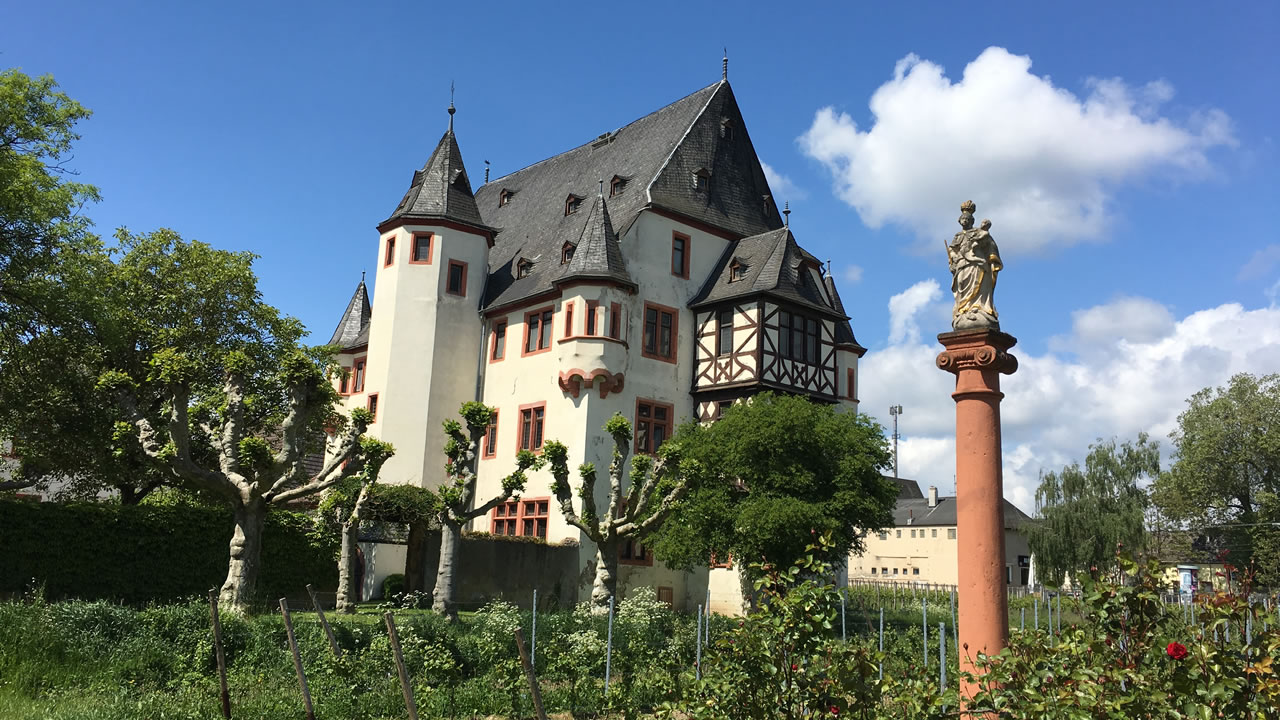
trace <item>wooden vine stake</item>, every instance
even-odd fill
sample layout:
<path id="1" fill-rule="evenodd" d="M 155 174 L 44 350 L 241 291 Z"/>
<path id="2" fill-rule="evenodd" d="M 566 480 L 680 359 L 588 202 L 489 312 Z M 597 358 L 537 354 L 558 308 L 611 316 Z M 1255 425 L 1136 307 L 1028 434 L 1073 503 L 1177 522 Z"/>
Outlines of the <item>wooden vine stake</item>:
<path id="1" fill-rule="evenodd" d="M 307 720 L 315 720 L 315 717 L 310 694 L 296 640 L 286 599 L 281 597 L 279 604 L 284 621 L 288 640 L 292 654 L 304 702 L 305 716 Z"/>
<path id="2" fill-rule="evenodd" d="M 331 627 L 313 589 L 311 584 L 307 584 L 306 588 L 324 630 L 333 655 L 337 658 L 341 658 L 342 654 L 341 650 L 337 643 Z"/>
<path id="3" fill-rule="evenodd" d="M 231 712 L 225 659 L 219 615 L 217 590 L 211 589 L 209 593 L 209 599 L 214 637 L 215 653 L 220 685 L 222 714 L 227 720 L 231 719 Z"/>
<path id="4" fill-rule="evenodd" d="M 531 661 L 525 649 L 521 629 L 516 627 L 514 635 L 516 645 L 531 692 L 532 699 L 538 720 L 548 720 L 543 707 L 539 688 Z"/>
<path id="5" fill-rule="evenodd" d="M 409 676 L 405 666 L 392 612 L 385 612 L 384 617 L 398 672 L 403 695 L 410 720 L 418 720 L 418 716 L 412 688 Z"/>

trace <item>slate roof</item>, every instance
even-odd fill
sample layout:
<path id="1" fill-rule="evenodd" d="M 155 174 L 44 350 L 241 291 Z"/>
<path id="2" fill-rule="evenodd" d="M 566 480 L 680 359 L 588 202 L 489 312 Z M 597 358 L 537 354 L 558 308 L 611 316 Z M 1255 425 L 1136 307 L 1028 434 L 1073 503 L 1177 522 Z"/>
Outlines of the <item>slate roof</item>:
<path id="1" fill-rule="evenodd" d="M 858 343 L 852 329 L 850 322 L 847 318 L 836 325 L 836 345 L 853 345 L 860 358 L 866 352 L 865 348 Z M 830 274 L 823 278 L 828 294 L 832 301 L 835 309 L 839 314 L 847 316 L 834 279 Z"/>
<path id="2" fill-rule="evenodd" d="M 476 201 L 485 224 L 499 230 L 489 257 L 490 274 L 483 305 L 493 307 L 513 303 L 549 290 L 570 268 L 559 263 L 562 244 L 580 239 L 593 217 L 585 201 L 577 212 L 565 214 L 565 200 L 571 195 L 585 199 L 597 194 L 598 181 L 620 177 L 626 179 L 624 190 L 608 199 L 608 208 L 617 236 L 622 237 L 645 207 L 668 208 L 736 234 L 749 235 L 782 225 L 776 208 L 762 199 L 769 191 L 727 81 L 720 81 L 583 145 L 487 183 L 476 192 Z M 696 192 L 691 181 L 693 169 L 705 168 L 712 176 L 709 191 Z M 517 279 L 515 269 L 521 257 L 534 263 L 529 275 Z M 733 125 L 731 132 L 722 137 L 722 123 Z M 506 204 L 500 204 L 504 191 L 511 194 Z"/>
<path id="3" fill-rule="evenodd" d="M 627 271 L 617 236 L 613 228 L 607 203 L 602 194 L 598 194 L 591 208 L 581 236 L 574 244 L 573 256 L 557 282 L 562 282 L 574 279 L 607 279 L 629 285 L 634 285 Z"/>
<path id="4" fill-rule="evenodd" d="M 337 345 L 345 349 L 362 345 L 368 342 L 369 323 L 371 316 L 371 307 L 366 286 L 362 277 L 328 344 Z"/>
<path id="5" fill-rule="evenodd" d="M 816 258 L 799 246 L 788 227 L 778 229 L 740 239 L 729 245 L 707 283 L 689 303 L 690 307 L 699 307 L 742 297 L 765 295 L 786 300 L 846 319 L 844 312 L 828 303 L 825 292 L 803 266 L 807 263 L 821 264 Z M 744 278 L 730 283 L 731 268 L 735 261 L 746 266 Z"/>
<path id="6" fill-rule="evenodd" d="M 898 487 L 898 499 L 905 499 L 920 498 L 924 497 L 918 484 L 916 481 L 903 478 L 894 478 L 887 476 L 881 476 L 893 481 Z"/>
<path id="7" fill-rule="evenodd" d="M 898 498 L 893 512 L 893 525 L 897 527 L 931 527 L 946 526 L 953 527 L 957 525 L 956 498 L 952 497 L 938 497 L 937 506 L 929 508 L 927 498 Z M 1009 501 L 1004 499 L 1004 520 L 1006 529 L 1019 530 L 1029 525 L 1035 521 Z"/>
<path id="8" fill-rule="evenodd" d="M 485 227 L 477 206 L 465 169 L 461 153 L 453 129 L 451 124 L 422 169 L 414 172 L 410 187 L 388 220 L 403 218 L 417 218 L 446 219 L 481 227 Z"/>

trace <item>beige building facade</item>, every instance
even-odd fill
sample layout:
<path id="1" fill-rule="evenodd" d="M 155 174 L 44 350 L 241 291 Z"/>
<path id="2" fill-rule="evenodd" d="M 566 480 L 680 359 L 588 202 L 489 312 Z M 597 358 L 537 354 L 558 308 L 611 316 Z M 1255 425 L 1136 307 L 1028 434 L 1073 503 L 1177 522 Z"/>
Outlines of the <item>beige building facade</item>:
<path id="1" fill-rule="evenodd" d="M 347 372 L 336 381 L 348 409 L 367 408 L 376 414 L 370 431 L 397 448 L 382 470 L 382 481 L 436 487 L 444 481 L 442 424 L 466 401 L 479 400 L 498 411 L 479 452 L 478 498 L 497 496 L 521 449 L 538 453 L 550 438 L 567 444 L 571 468 L 587 461 L 606 469 L 613 447 L 602 426 L 616 412 L 631 420 L 635 431 L 633 453 L 654 453 L 683 421 L 713 421 L 728 404 L 767 389 L 801 394 L 857 411 L 857 361 L 862 354 L 828 268 L 800 246 L 775 201 L 726 78 L 590 142 L 513 173 L 490 179 L 473 192 L 450 117 L 448 129 L 390 217 L 378 225 L 373 302 L 362 279 L 331 339 Z M 474 522 L 471 529 L 503 535 L 536 535 L 550 543 L 579 542 L 583 588 L 593 574 L 595 546 L 566 522 L 554 504 L 549 471 L 531 473 L 524 494 Z M 626 547 L 621 557 L 620 592 L 646 584 L 681 609 L 705 603 L 710 586 L 715 607 L 738 608 L 736 570 L 726 567 L 686 574 L 665 569 L 640 547 Z"/>

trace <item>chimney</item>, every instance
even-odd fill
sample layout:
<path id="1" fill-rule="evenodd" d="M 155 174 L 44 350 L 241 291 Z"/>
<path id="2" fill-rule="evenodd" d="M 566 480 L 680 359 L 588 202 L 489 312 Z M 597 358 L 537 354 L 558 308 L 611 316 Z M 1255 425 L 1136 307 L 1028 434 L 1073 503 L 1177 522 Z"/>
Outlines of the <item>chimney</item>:
<path id="1" fill-rule="evenodd" d="M 930 486 L 928 490 L 928 507 L 933 508 L 937 506 L 938 502 L 938 492 L 936 486 Z"/>

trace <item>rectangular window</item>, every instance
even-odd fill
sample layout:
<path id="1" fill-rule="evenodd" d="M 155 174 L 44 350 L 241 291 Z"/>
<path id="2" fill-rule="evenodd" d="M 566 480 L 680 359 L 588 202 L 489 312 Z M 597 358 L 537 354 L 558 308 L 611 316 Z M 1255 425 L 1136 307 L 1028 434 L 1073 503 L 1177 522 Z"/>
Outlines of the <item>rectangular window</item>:
<path id="1" fill-rule="evenodd" d="M 856 400 L 855 372 L 853 368 L 847 368 L 847 376 L 846 397 L 851 400 Z"/>
<path id="2" fill-rule="evenodd" d="M 947 539 L 952 540 L 957 539 L 957 532 L 955 528 L 949 528 L 947 531 Z"/>
<path id="3" fill-rule="evenodd" d="M 393 265 L 395 257 L 395 249 L 396 239 L 393 235 L 387 238 L 385 247 L 384 262 L 384 268 Z"/>
<path id="4" fill-rule="evenodd" d="M 912 568 L 912 575 L 914 575 L 919 576 L 920 572 L 919 568 Z"/>
<path id="5" fill-rule="evenodd" d="M 683 278 L 688 278 L 689 274 L 689 259 L 690 239 L 688 236 L 678 233 L 673 233 L 672 245 L 671 268 L 672 274 Z"/>
<path id="6" fill-rule="evenodd" d="M 893 575 L 895 575 L 895 576 L 899 574 L 899 569 L 895 567 L 894 569 L 893 567 Z"/>
<path id="7" fill-rule="evenodd" d="M 446 289 L 446 293 L 466 297 L 467 264 L 463 262 L 454 260 L 449 260 L 448 265 L 448 271 Z"/>
<path id="8" fill-rule="evenodd" d="M 338 387 L 340 395 L 348 395 L 351 378 L 351 372 L 350 368 L 343 367 L 339 369 Z"/>
<path id="9" fill-rule="evenodd" d="M 896 538 L 900 538 L 902 537 L 902 533 L 901 529 L 897 529 L 899 530 L 896 530 Z"/>
<path id="10" fill-rule="evenodd" d="M 889 574 L 888 569 L 887 567 L 882 567 L 881 570 L 881 574 L 883 575 L 887 575 Z"/>
<path id="11" fill-rule="evenodd" d="M 884 541 L 888 539 L 888 533 L 886 532 L 881 532 L 878 534 L 879 540 Z"/>
<path id="12" fill-rule="evenodd" d="M 540 499 L 522 499 L 520 510 L 520 535 L 534 537 L 547 538 L 547 526 L 549 515 L 549 497 Z"/>
<path id="13" fill-rule="evenodd" d="M 586 304 L 586 313 L 584 327 L 584 334 L 588 336 L 596 336 L 598 333 L 598 324 L 599 310 L 597 301 L 588 300 Z"/>
<path id="14" fill-rule="evenodd" d="M 916 530 L 914 529 L 913 528 L 910 532 L 910 536 L 911 538 L 915 538 L 916 536 Z"/>
<path id="15" fill-rule="evenodd" d="M 564 325 L 564 334 L 565 338 L 574 336 L 573 327 L 573 302 L 567 302 L 564 306 L 564 316 L 565 320 Z"/>
<path id="16" fill-rule="evenodd" d="M 931 538 L 937 538 L 937 529 L 932 529 L 931 532 Z"/>
<path id="17" fill-rule="evenodd" d="M 717 334 L 717 356 L 725 356 L 731 354 L 733 349 L 733 331 L 734 313 L 733 309 L 719 310 L 717 322 L 718 329 Z"/>
<path id="18" fill-rule="evenodd" d="M 635 430 L 635 452 L 640 453 L 656 453 L 661 446 L 671 435 L 673 431 L 674 409 L 672 405 L 660 403 L 651 400 L 637 399 Z"/>
<path id="19" fill-rule="evenodd" d="M 645 307 L 642 355 L 656 359 L 672 362 L 676 362 L 677 330 L 677 311 L 673 308 L 646 303 Z"/>
<path id="20" fill-rule="evenodd" d="M 544 436 L 545 403 L 540 403 L 533 405 L 520 407 L 521 419 L 519 449 L 523 450 L 538 451 L 542 449 Z"/>
<path id="21" fill-rule="evenodd" d="M 619 544 L 619 562 L 623 564 L 651 566 L 653 562 L 652 554 L 638 541 L 632 539 L 628 539 Z"/>
<path id="22" fill-rule="evenodd" d="M 366 358 L 359 358 L 354 363 L 353 368 L 353 382 L 352 393 L 359 393 L 364 391 L 366 362 Z"/>
<path id="23" fill-rule="evenodd" d="M 622 340 L 622 320 L 621 305 L 618 303 L 611 303 L 609 317 L 610 322 L 609 329 L 609 337 L 618 340 Z"/>
<path id="24" fill-rule="evenodd" d="M 875 567 L 872 567 L 871 570 L 871 574 L 874 575 L 872 576 L 877 575 L 877 570 L 879 570 Z"/>
<path id="25" fill-rule="evenodd" d="M 732 555 L 727 555 L 726 560 L 721 561 L 713 551 L 710 558 L 710 567 L 714 569 L 719 568 L 732 568 Z"/>
<path id="26" fill-rule="evenodd" d="M 786 311 L 779 311 L 778 316 L 778 349 L 779 357 L 784 358 L 791 358 L 791 336 L 790 332 L 791 314 Z"/>
<path id="27" fill-rule="evenodd" d="M 412 244 L 410 262 L 412 264 L 430 264 L 432 259 L 433 235 L 430 233 L 414 233 L 412 236 Z"/>
<path id="28" fill-rule="evenodd" d="M 550 308 L 530 312 L 525 315 L 526 335 L 526 341 L 523 354 L 526 355 L 550 349 L 553 312 Z"/>
<path id="29" fill-rule="evenodd" d="M 1013 582 L 1013 570 L 1011 565 L 1006 565 L 1006 583 L 1011 585 Z"/>
<path id="30" fill-rule="evenodd" d="M 373 418 L 372 422 L 376 422 L 378 409 L 378 400 L 379 398 L 378 393 L 372 393 L 368 396 L 366 409 L 367 409 Z"/>
<path id="31" fill-rule="evenodd" d="M 507 326 L 506 320 L 494 324 L 492 346 L 490 358 L 491 361 L 499 361 L 504 358 L 505 350 L 505 342 Z"/>
<path id="32" fill-rule="evenodd" d="M 819 334 L 819 325 L 816 319 L 810 318 L 807 320 L 808 330 L 806 337 L 806 346 L 805 361 L 811 364 L 818 364 Z"/>
<path id="33" fill-rule="evenodd" d="M 717 420 L 723 418 L 728 409 L 733 406 L 733 401 L 719 401 L 717 404 L 717 411 L 716 418 Z"/>
<path id="34" fill-rule="evenodd" d="M 497 505 L 492 512 L 491 531 L 492 535 L 508 535 L 513 536 L 517 534 L 519 517 L 519 501 L 510 501 Z"/>
<path id="35" fill-rule="evenodd" d="M 805 318 L 796 314 L 791 314 L 791 358 L 803 362 L 805 359 Z"/>
<path id="36" fill-rule="evenodd" d="M 483 445 L 482 458 L 491 458 L 496 456 L 496 448 L 498 424 L 498 412 L 495 408 L 485 434 L 483 441 Z"/>

